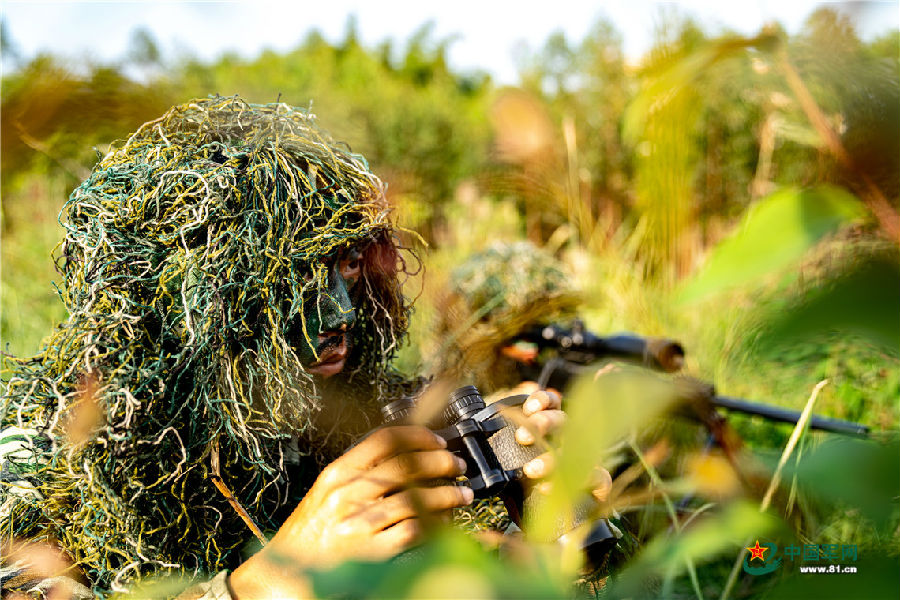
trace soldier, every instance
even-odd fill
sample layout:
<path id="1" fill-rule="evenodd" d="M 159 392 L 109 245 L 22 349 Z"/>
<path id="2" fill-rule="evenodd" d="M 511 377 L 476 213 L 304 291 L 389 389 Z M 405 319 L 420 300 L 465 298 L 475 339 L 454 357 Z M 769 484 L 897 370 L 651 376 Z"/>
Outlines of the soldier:
<path id="1" fill-rule="evenodd" d="M 445 292 L 438 299 L 440 317 L 436 327 L 436 337 L 443 343 L 440 369 L 457 377 L 463 374 L 474 379 L 475 385 L 486 394 L 520 385 L 518 364 L 534 358 L 508 343 L 527 327 L 573 316 L 582 300 L 563 264 L 546 251 L 524 241 L 513 242 L 496 242 L 467 259 L 453 270 Z"/>
<path id="2" fill-rule="evenodd" d="M 535 361 L 537 353 L 533 348 L 522 348 L 510 342 L 528 328 L 572 317 L 583 300 L 564 264 L 546 251 L 526 241 L 495 242 L 468 258 L 452 271 L 445 293 L 440 295 L 436 337 L 443 343 L 440 370 L 452 378 L 467 378 L 492 399 L 520 393 L 532 393 L 538 390 L 538 383 L 522 377 L 525 371 L 522 367 Z M 594 585 L 597 579 L 606 576 L 610 550 L 622 534 L 605 520 L 595 522 L 586 546 L 588 562 L 594 570 L 579 581 L 579 585 Z M 490 529 L 513 530 L 506 507 L 498 498 L 480 500 L 454 513 L 457 523 L 468 529 Z M 605 501 L 612 482 L 608 472 L 598 468 L 595 495 L 598 501 Z M 558 391 L 551 389 L 550 394 L 558 398 Z"/>
<path id="3" fill-rule="evenodd" d="M 148 576 L 219 574 L 187 595 L 299 598 L 310 593 L 301 569 L 332 565 L 348 558 L 387 558 L 417 542 L 422 519 L 472 502 L 471 490 L 432 482 L 456 478 L 464 468 L 442 440 L 423 426 L 381 428 L 348 451 L 349 446 L 379 423 L 379 406 L 421 388 L 422 380 L 406 380 L 391 369 L 391 360 L 406 331 L 410 307 L 400 288 L 406 267 L 380 181 L 363 160 L 319 131 L 311 114 L 281 104 L 251 105 L 237 98 L 211 98 L 176 107 L 113 147 L 72 195 L 63 210 L 67 232 L 58 261 L 65 279 L 62 295 L 70 315 L 48 339 L 41 355 L 18 362 L 2 402 L 0 525 L 5 535 L 59 549 L 73 567 L 60 575 L 29 567 L 22 545 L 6 547 L 0 580 L 3 591 L 62 593 L 78 597 L 126 590 Z M 535 431 L 543 432 L 561 423 L 558 398 L 540 392 L 525 408 Z M 255 537 L 268 542 L 247 559 Z M 529 474 L 544 475 L 538 462 Z"/>

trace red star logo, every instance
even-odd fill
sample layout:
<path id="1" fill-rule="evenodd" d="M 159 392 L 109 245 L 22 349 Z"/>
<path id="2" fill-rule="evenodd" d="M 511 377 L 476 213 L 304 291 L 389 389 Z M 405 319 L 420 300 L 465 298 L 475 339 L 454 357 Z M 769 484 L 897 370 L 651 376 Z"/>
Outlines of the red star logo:
<path id="1" fill-rule="evenodd" d="M 766 547 L 761 547 L 758 540 L 757 540 L 754 547 L 747 547 L 746 549 L 750 551 L 751 555 L 751 559 L 749 560 L 757 559 L 757 558 L 764 562 L 764 553 L 770 548 Z"/>

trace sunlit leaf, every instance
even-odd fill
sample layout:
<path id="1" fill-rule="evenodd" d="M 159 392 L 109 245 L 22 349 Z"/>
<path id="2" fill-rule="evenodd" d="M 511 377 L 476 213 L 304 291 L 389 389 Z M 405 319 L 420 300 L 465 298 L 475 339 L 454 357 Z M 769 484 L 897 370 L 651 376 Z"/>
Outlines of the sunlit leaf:
<path id="1" fill-rule="evenodd" d="M 649 373 L 636 369 L 622 369 L 605 373 L 595 379 L 589 377 L 578 382 L 566 397 L 567 421 L 561 433 L 560 449 L 556 457 L 556 468 L 550 479 L 550 492 L 528 515 L 528 533 L 538 540 L 551 540 L 570 530 L 593 508 L 589 490 L 596 465 L 602 465 L 611 448 L 624 437 L 664 412 L 674 400 L 674 389 L 663 380 Z"/>
<path id="2" fill-rule="evenodd" d="M 686 458 L 685 467 L 688 483 L 701 495 L 711 498 L 726 498 L 736 496 L 741 490 L 740 480 L 731 463 L 721 454 L 707 452 L 705 453 L 693 453 Z"/>
<path id="3" fill-rule="evenodd" d="M 816 242 L 846 224 L 862 217 L 864 210 L 861 204 L 853 195 L 839 188 L 828 186 L 802 190 L 791 188 L 782 189 L 761 200 L 746 213 L 735 234 L 718 245 L 701 271 L 685 285 L 680 294 L 681 302 L 696 301 L 711 294 L 735 287 L 756 285 L 766 275 L 786 268 L 798 261 Z"/>

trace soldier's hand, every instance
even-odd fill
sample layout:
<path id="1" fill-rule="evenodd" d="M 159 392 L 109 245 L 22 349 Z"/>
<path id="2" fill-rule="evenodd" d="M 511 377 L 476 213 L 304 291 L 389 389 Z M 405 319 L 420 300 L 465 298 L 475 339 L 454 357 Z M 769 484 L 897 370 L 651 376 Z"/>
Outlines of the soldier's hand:
<path id="1" fill-rule="evenodd" d="M 517 387 L 514 393 L 530 393 L 523 407 L 523 412 L 527 419 L 526 423 L 519 427 L 516 432 L 516 440 L 523 445 L 531 445 L 541 438 L 555 431 L 565 423 L 566 415 L 561 409 L 561 395 L 555 390 L 540 391 L 535 382 L 524 382 Z M 554 454 L 546 452 L 524 465 L 523 470 L 528 479 L 544 479 L 552 473 L 554 466 Z M 608 497 L 612 482 L 609 472 L 596 465 L 592 483 L 592 495 L 600 502 L 605 502 Z"/>
<path id="2" fill-rule="evenodd" d="M 516 439 L 519 444 L 527 446 L 537 443 L 541 439 L 557 430 L 565 423 L 566 415 L 561 409 L 561 395 L 554 390 L 539 390 L 537 384 L 533 382 L 523 382 L 513 392 L 518 393 L 530 393 L 522 408 L 526 421 L 516 431 Z M 540 479 L 549 475 L 553 467 L 553 455 L 545 452 L 522 467 L 525 474 L 529 479 Z"/>
<path id="3" fill-rule="evenodd" d="M 232 573 L 229 582 L 235 597 L 302 597 L 310 592 L 301 577 L 292 578 L 288 573 L 303 567 L 329 566 L 351 558 L 378 559 L 391 557 L 419 541 L 422 531 L 422 520 L 471 503 L 473 495 L 469 488 L 450 485 L 431 486 L 435 480 L 451 480 L 465 472 L 465 463 L 446 450 L 446 442 L 426 428 L 419 426 L 395 426 L 377 430 L 323 470 L 306 496 L 267 545 Z"/>

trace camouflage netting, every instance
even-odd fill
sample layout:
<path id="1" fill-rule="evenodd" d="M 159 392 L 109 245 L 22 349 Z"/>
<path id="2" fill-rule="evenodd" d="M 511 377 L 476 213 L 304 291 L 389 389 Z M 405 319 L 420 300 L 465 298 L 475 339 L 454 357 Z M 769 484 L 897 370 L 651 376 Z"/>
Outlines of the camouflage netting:
<path id="1" fill-rule="evenodd" d="M 471 257 L 453 271 L 449 291 L 440 301 L 441 306 L 438 336 L 448 340 L 443 359 L 443 369 L 455 377 L 474 383 L 484 393 L 491 393 L 499 388 L 517 384 L 514 365 L 500 354 L 500 347 L 529 325 L 546 322 L 573 313 L 581 300 L 560 262 L 548 253 L 527 242 L 494 243 L 487 249 Z"/>
<path id="2" fill-rule="evenodd" d="M 388 364 L 406 328 L 409 308 L 401 293 L 398 274 L 404 272 L 381 183 L 361 158 L 327 138 L 308 113 L 283 104 L 251 105 L 237 98 L 218 97 L 177 106 L 112 148 L 70 197 L 61 214 L 67 233 L 57 260 L 65 279 L 62 295 L 71 317 L 48 338 L 45 350 L 33 359 L 19 360 L 0 408 L 1 425 L 37 430 L 32 456 L 20 465 L 39 495 L 2 494 L 3 534 L 34 540 L 57 540 L 101 594 L 151 574 L 212 572 L 237 565 L 240 548 L 252 535 L 210 480 L 216 458 L 225 484 L 263 530 L 274 530 L 325 463 L 337 455 L 350 437 L 368 429 L 378 401 L 413 386 L 392 374 Z M 298 348 L 317 334 L 308 330 L 305 314 L 327 288 L 328 264 L 352 246 L 363 251 L 361 278 L 354 288 L 357 316 L 344 375 L 318 382 L 299 365 Z M 286 468 L 292 453 L 302 455 L 299 469 Z M 352 424 L 336 422 L 355 415 Z"/>

